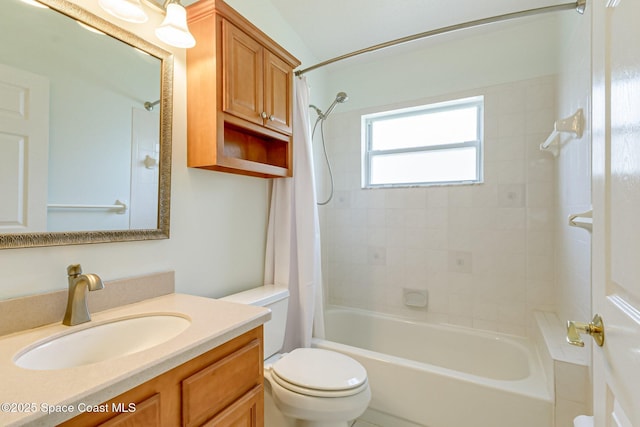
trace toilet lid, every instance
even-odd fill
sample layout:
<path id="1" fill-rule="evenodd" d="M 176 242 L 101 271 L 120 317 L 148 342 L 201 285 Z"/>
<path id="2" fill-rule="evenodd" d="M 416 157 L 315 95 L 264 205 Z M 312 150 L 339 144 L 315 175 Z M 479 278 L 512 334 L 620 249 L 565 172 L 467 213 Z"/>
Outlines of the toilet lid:
<path id="1" fill-rule="evenodd" d="M 340 353 L 332 351 L 314 348 L 300 348 L 292 351 L 273 364 L 272 370 L 279 378 L 295 386 L 309 390 L 328 391 L 343 391 L 361 388 L 367 382 L 367 373 L 363 366 L 353 359 Z"/>

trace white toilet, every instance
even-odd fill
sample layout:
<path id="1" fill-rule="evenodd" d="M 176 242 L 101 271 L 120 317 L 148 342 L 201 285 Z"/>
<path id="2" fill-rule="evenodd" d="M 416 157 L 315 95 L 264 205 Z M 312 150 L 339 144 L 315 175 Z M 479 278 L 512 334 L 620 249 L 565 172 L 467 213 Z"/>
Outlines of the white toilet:
<path id="1" fill-rule="evenodd" d="M 286 287 L 267 285 L 229 296 L 222 299 L 227 301 L 271 308 L 273 318 L 264 325 L 265 389 L 265 427 L 283 427 L 283 424 L 299 427 L 347 427 L 349 421 L 356 419 L 364 412 L 370 402 L 371 396 L 366 370 L 355 360 L 340 353 L 316 348 L 300 348 L 284 354 L 276 354 L 283 346 L 289 293 Z M 270 417 L 280 419 L 269 424 Z M 271 401 L 276 408 L 269 407 Z"/>

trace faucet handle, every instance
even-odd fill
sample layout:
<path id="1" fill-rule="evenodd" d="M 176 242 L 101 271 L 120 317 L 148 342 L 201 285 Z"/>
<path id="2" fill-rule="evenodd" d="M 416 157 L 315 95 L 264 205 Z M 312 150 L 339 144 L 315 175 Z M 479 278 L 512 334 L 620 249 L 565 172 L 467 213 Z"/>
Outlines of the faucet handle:
<path id="1" fill-rule="evenodd" d="M 82 274 L 82 268 L 80 264 L 72 264 L 67 267 L 67 272 L 68 276 L 73 277 L 77 276 L 81 274 Z"/>

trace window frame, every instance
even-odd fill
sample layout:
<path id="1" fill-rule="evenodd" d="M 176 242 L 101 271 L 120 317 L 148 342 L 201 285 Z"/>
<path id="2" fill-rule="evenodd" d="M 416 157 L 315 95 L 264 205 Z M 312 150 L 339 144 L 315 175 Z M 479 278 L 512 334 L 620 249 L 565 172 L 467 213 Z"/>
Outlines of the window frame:
<path id="1" fill-rule="evenodd" d="M 483 183 L 484 114 L 484 96 L 470 97 L 442 102 L 426 104 L 420 106 L 387 111 L 364 115 L 362 117 L 362 164 L 362 188 L 384 188 L 449 185 L 472 184 Z M 475 140 L 452 143 L 382 150 L 373 150 L 372 124 L 377 121 L 462 109 L 470 107 L 476 107 L 477 132 Z M 372 159 L 376 156 L 393 154 L 420 153 L 431 151 L 441 151 L 453 149 L 461 149 L 471 147 L 476 149 L 476 178 L 472 180 L 444 181 L 433 181 L 371 184 L 371 169 Z"/>

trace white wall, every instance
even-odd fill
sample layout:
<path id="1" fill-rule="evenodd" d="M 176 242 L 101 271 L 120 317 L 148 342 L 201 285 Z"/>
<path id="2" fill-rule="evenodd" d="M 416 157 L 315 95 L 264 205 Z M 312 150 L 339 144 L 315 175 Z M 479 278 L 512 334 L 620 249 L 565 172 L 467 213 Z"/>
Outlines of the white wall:
<path id="1" fill-rule="evenodd" d="M 435 96 L 480 87 L 486 87 L 512 81 L 553 74 L 557 71 L 557 58 L 555 52 L 558 35 L 558 14 L 551 14 L 524 19 L 509 21 L 456 32 L 361 56 L 329 67 L 328 76 L 328 91 L 333 94 L 342 90 L 349 93 L 349 102 L 341 106 L 340 111 L 411 101 L 424 96 Z M 417 52 L 413 50 L 416 46 L 422 49 Z"/>
<path id="2" fill-rule="evenodd" d="M 591 101 L 590 58 L 590 33 L 591 11 L 588 7 L 584 17 L 579 20 L 567 19 L 564 24 L 561 39 L 560 62 L 561 66 L 558 82 L 558 117 L 567 117 L 575 113 L 578 108 L 583 108 L 586 122 L 584 135 L 579 139 L 567 134 L 562 135 L 562 149 L 556 160 L 558 179 L 556 230 L 556 238 L 558 265 L 557 273 L 558 293 L 558 313 L 561 320 L 591 319 L 591 279 L 590 274 L 591 252 L 591 234 L 585 230 L 567 226 L 567 219 L 569 215 L 583 212 L 591 209 L 591 162 L 590 105 Z"/>
<path id="3" fill-rule="evenodd" d="M 558 317 L 563 322 L 567 320 L 587 321 L 591 320 L 591 236 L 588 231 L 568 226 L 567 219 L 569 215 L 586 211 L 591 208 L 591 135 L 590 131 L 591 91 L 591 8 L 587 7 L 584 18 L 578 20 L 567 18 L 563 23 L 563 30 L 560 35 L 560 71 L 558 77 L 558 97 L 557 104 L 558 118 L 571 116 L 579 107 L 584 110 L 586 120 L 584 136 L 578 139 L 567 134 L 563 135 L 561 152 L 555 161 L 557 173 L 557 199 L 554 229 L 556 252 L 556 296 Z M 591 389 L 588 385 L 583 393 L 576 393 L 573 387 L 571 393 L 557 393 L 556 398 L 556 425 L 570 425 L 571 420 L 578 415 L 592 413 L 591 402 Z M 566 373 L 557 371 L 557 375 L 566 376 L 580 371 L 583 367 L 572 365 L 566 363 L 558 366 L 567 369 Z M 584 353 L 588 359 L 591 354 L 587 349 Z M 571 376 L 573 385 L 578 383 Z"/>
<path id="4" fill-rule="evenodd" d="M 186 168 L 186 98 L 185 51 L 173 48 L 175 55 L 172 183 L 171 224 L 171 239 L 165 240 L 55 247 L 0 250 L 0 299 L 66 288 L 66 265 L 81 262 L 85 271 L 99 274 L 106 280 L 159 271 L 176 270 L 176 291 L 207 296 L 219 296 L 262 284 L 267 213 L 269 180 Z M 228 2 L 306 64 L 315 63 L 316 59 L 311 56 L 299 38 L 266 1 L 257 3 L 246 0 L 236 0 Z M 148 23 L 141 25 L 116 23 L 159 45 L 152 30 L 161 22 L 162 16 L 148 9 L 151 15 Z M 93 2 L 74 1 L 105 19 L 114 21 Z M 314 85 L 321 86 L 322 74 L 314 75 Z"/>
<path id="5" fill-rule="evenodd" d="M 336 198 L 323 210 L 322 233 L 328 301 L 332 303 L 525 335 L 533 309 L 555 310 L 554 289 L 555 271 L 553 237 L 555 193 L 554 161 L 550 155 L 539 151 L 538 146 L 551 131 L 555 118 L 557 17 L 546 17 L 501 27 L 497 32 L 475 34 L 469 39 L 458 37 L 445 43 L 433 43 L 420 52 L 391 55 L 331 70 L 329 77 L 331 92 L 342 90 L 350 94 L 349 102 L 340 106 L 326 122 L 326 140 L 336 182 Z M 485 181 L 482 185 L 364 190 L 360 188 L 361 166 L 360 115 L 372 112 L 476 95 L 485 95 Z M 409 309 L 402 304 L 402 287 L 428 289 L 430 296 L 429 310 Z M 457 265 L 459 258 L 465 260 L 464 268 Z"/>

